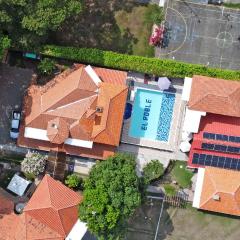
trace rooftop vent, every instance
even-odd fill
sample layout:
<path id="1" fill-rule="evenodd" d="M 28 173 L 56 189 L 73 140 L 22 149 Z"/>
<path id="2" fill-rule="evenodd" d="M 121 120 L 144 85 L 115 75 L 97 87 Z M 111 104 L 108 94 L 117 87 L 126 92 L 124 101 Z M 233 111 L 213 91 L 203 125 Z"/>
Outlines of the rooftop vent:
<path id="1" fill-rule="evenodd" d="M 96 112 L 98 113 L 102 113 L 103 111 L 103 107 L 96 107 Z"/>
<path id="2" fill-rule="evenodd" d="M 216 195 L 213 195 L 213 200 L 218 201 L 220 201 L 220 196 L 218 194 L 214 194 Z"/>
<path id="3" fill-rule="evenodd" d="M 52 123 L 51 127 L 57 129 L 57 125 L 58 124 Z"/>

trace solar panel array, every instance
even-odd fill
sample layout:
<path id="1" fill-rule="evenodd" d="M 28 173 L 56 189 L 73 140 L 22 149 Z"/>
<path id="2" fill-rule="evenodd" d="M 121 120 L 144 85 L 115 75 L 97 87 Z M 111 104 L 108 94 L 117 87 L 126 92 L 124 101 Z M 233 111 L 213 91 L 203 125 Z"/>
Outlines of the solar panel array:
<path id="1" fill-rule="evenodd" d="M 240 159 L 213 155 L 207 154 L 202 154 L 194 153 L 192 163 L 195 164 L 207 166 L 212 166 L 222 168 L 231 169 L 240 171 Z"/>
<path id="2" fill-rule="evenodd" d="M 231 153 L 240 154 L 240 147 L 229 146 L 225 145 L 215 144 L 206 143 L 202 143 L 201 148 L 205 150 L 211 150 L 215 151 L 224 152 Z"/>
<path id="3" fill-rule="evenodd" d="M 240 143 L 240 136 L 231 136 L 220 134 L 211 133 L 207 132 L 203 132 L 203 138 L 207 139 L 216 140 L 230 142 Z"/>

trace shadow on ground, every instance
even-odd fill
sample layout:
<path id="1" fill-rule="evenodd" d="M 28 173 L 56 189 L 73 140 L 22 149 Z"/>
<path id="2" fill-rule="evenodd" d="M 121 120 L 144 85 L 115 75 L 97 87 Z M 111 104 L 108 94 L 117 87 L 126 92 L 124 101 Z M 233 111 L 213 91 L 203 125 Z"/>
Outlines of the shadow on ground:
<path id="1" fill-rule="evenodd" d="M 55 44 L 62 45 L 69 45 L 77 47 L 100 47 L 103 49 L 127 53 L 131 54 L 133 45 L 138 40 L 134 38 L 133 34 L 130 33 L 129 29 L 125 29 L 123 34 L 121 31 L 115 20 L 115 13 L 120 10 L 131 11 L 131 9 L 137 5 L 136 1 L 132 0 L 85 0 L 85 8 L 81 14 L 70 19 L 64 24 L 56 34 L 52 34 L 48 42 Z"/>

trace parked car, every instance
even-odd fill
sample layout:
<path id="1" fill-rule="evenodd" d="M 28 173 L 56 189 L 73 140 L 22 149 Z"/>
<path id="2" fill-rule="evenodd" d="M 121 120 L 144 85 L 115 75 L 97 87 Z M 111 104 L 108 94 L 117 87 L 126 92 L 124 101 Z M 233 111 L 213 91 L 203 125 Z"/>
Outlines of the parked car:
<path id="1" fill-rule="evenodd" d="M 17 139 L 19 135 L 20 122 L 21 116 L 21 112 L 19 111 L 13 111 L 12 113 L 11 128 L 10 133 L 10 137 L 13 139 Z"/>
<path id="2" fill-rule="evenodd" d="M 218 5 L 222 5 L 223 4 L 223 0 L 208 0 L 208 4 Z"/>

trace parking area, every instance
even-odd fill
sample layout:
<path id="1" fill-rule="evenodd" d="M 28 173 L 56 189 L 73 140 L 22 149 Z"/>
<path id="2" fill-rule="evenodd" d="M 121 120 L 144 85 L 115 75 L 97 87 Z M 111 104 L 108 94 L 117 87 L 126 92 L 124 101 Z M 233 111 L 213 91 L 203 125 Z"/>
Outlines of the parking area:
<path id="1" fill-rule="evenodd" d="M 1 109 L 0 120 L 0 145 L 14 143 L 10 138 L 9 134 L 11 122 L 11 114 L 13 110 L 21 110 L 23 98 L 25 92 L 31 80 L 33 72 L 31 70 L 13 67 L 9 67 L 5 65 L 0 65 L 0 105 Z"/>
<path id="2" fill-rule="evenodd" d="M 223 7 L 176 0 L 168 0 L 165 5 L 166 21 L 169 28 L 169 41 L 167 47 L 163 49 L 156 48 L 156 56 L 162 58 L 173 59 L 193 63 L 198 63 L 217 68 L 240 69 L 240 10 L 236 10 Z"/>

